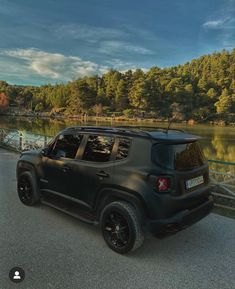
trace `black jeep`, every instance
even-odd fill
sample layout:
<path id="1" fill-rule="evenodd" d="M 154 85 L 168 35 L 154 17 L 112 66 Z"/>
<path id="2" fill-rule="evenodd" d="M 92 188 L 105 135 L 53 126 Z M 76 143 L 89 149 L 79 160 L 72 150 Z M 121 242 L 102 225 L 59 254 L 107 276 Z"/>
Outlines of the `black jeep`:
<path id="1" fill-rule="evenodd" d="M 119 253 L 126 253 L 141 246 L 144 240 L 144 232 L 146 228 L 154 234 L 160 236 L 176 232 L 198 221 L 212 211 L 213 203 L 210 193 L 208 165 L 198 143 L 199 137 L 178 130 L 157 128 L 153 130 L 144 130 L 134 127 L 97 127 L 86 126 L 68 128 L 59 133 L 44 149 L 35 151 L 27 151 L 22 153 L 17 165 L 18 196 L 25 205 L 34 205 L 40 202 L 49 205 L 89 223 L 101 225 L 103 236 L 109 247 Z"/>

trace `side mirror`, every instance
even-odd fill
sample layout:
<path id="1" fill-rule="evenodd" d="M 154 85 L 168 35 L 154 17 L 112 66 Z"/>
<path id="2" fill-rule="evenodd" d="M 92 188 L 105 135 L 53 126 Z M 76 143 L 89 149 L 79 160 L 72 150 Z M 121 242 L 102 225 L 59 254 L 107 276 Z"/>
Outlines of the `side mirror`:
<path id="1" fill-rule="evenodd" d="M 44 147 L 41 151 L 41 155 L 43 156 L 47 156 L 49 151 L 49 149 L 47 146 L 45 149 Z"/>

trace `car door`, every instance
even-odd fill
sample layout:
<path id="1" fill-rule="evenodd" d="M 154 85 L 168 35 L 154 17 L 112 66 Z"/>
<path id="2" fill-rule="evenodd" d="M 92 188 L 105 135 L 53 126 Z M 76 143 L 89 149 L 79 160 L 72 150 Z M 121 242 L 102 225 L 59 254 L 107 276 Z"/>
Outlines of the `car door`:
<path id="1" fill-rule="evenodd" d="M 55 141 L 50 147 L 46 156 L 43 156 L 41 164 L 41 172 L 40 185 L 41 191 L 48 191 L 60 194 L 67 194 L 68 188 L 68 183 L 71 178 L 71 174 L 70 163 L 74 161 L 79 147 L 82 141 L 83 135 L 79 134 L 60 134 Z"/>
<path id="2" fill-rule="evenodd" d="M 115 138 L 112 136 L 90 134 L 86 136 L 86 141 L 83 148 L 80 152 L 81 154 L 76 162 L 70 163 L 71 173 L 70 175 L 71 177 L 68 183 L 68 193 L 71 197 L 79 200 L 81 204 L 91 209 L 93 207 L 96 195 L 102 186 L 106 186 L 112 183 L 113 171 L 113 163 L 112 154 L 115 142 Z"/>

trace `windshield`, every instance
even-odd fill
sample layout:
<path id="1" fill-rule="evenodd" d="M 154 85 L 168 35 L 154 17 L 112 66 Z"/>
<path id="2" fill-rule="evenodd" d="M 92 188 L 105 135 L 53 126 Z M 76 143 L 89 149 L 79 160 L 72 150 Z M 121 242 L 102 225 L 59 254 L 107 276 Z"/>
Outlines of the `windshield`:
<path id="1" fill-rule="evenodd" d="M 153 146 L 153 160 L 157 163 L 162 166 L 171 169 L 182 170 L 189 170 L 203 165 L 206 161 L 206 160 L 198 142 L 191 142 L 193 143 L 177 144 L 157 144 Z"/>

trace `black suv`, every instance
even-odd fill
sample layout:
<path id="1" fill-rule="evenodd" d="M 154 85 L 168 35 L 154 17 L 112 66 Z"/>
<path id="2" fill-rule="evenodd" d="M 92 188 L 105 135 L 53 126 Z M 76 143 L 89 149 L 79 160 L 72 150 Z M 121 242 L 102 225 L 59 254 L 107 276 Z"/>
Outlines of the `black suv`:
<path id="1" fill-rule="evenodd" d="M 156 128 L 149 131 L 131 127 L 99 127 L 86 126 L 68 128 L 59 133 L 43 150 L 27 151 L 22 153 L 17 165 L 18 196 L 25 205 L 34 205 L 40 202 L 44 203 L 92 224 L 100 224 L 104 238 L 109 247 L 119 253 L 126 253 L 141 246 L 144 240 L 144 229 L 147 229 L 155 235 L 161 236 L 176 232 L 196 222 L 207 215 L 212 210 L 213 202 L 210 193 L 208 165 L 198 143 L 199 137 L 177 130 Z"/>

